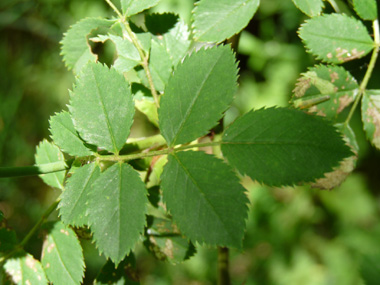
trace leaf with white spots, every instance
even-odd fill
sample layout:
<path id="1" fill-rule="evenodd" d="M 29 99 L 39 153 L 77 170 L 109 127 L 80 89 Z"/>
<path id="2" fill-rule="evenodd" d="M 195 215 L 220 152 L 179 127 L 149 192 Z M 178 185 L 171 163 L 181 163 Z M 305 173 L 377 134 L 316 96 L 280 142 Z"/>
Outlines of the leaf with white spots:
<path id="1" fill-rule="evenodd" d="M 356 12 L 362 19 L 367 20 L 372 20 L 370 21 L 376 20 L 378 16 L 377 13 L 377 4 L 376 0 L 353 0 L 353 6 Z"/>
<path id="2" fill-rule="evenodd" d="M 58 285 L 80 284 L 84 275 L 84 259 L 80 243 L 74 231 L 60 222 L 51 222 L 44 225 L 44 230 L 47 232 L 44 241 L 43 245 L 41 262 L 48 278 L 53 284 Z"/>
<path id="3" fill-rule="evenodd" d="M 299 35 L 305 44 L 308 50 L 319 59 L 328 62 L 337 64 L 363 57 L 371 51 L 375 47 L 374 43 L 365 26 L 361 21 L 343 14 L 330 14 L 312 18 L 306 21 L 299 30 Z"/>
<path id="4" fill-rule="evenodd" d="M 37 147 L 35 157 L 36 164 L 44 164 L 56 162 L 60 161 L 64 161 L 64 158 L 63 154 L 57 146 L 52 143 L 48 142 L 47 140 L 43 140 Z M 41 179 L 47 184 L 51 186 L 56 188 L 63 189 L 63 185 L 66 171 L 61 171 L 48 174 L 44 174 L 40 175 Z"/>
<path id="5" fill-rule="evenodd" d="M 305 109 L 309 112 L 332 119 L 334 118 L 349 105 L 353 102 L 359 90 L 359 87 L 356 81 L 351 74 L 342 67 L 338 66 L 328 66 L 320 65 L 309 69 L 298 81 L 294 90 L 293 89 L 294 94 L 292 99 L 292 103 L 296 108 Z"/>
<path id="6" fill-rule="evenodd" d="M 367 90 L 364 94 L 362 100 L 362 119 L 365 131 L 367 136 L 370 141 L 376 148 L 380 149 L 380 90 Z"/>
<path id="7" fill-rule="evenodd" d="M 11 277 L 12 283 L 19 285 L 32 285 L 36 284 L 41 285 L 48 284 L 48 280 L 46 278 L 45 273 L 42 267 L 40 262 L 31 255 L 27 253 L 22 251 L 14 255 L 10 258 L 5 261 L 4 267 L 6 274 Z"/>
<path id="8" fill-rule="evenodd" d="M 293 0 L 293 2 L 297 8 L 310 17 L 314 17 L 320 15 L 321 12 L 324 7 L 324 4 L 322 0 Z"/>

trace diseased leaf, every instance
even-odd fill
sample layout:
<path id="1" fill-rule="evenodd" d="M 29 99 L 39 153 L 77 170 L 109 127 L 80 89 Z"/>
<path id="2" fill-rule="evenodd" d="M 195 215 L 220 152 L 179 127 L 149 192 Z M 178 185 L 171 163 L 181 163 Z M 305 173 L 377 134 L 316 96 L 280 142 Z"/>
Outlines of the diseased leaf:
<path id="1" fill-rule="evenodd" d="M 124 15 L 131 16 L 139 13 L 145 10 L 155 6 L 161 1 L 159 0 L 120 0 L 122 8 Z"/>
<path id="2" fill-rule="evenodd" d="M 110 284 L 119 285 L 135 285 L 140 284 L 138 281 L 138 276 L 136 270 L 136 262 L 133 254 L 131 254 L 123 260 L 116 268 L 115 264 L 110 260 L 108 260 L 99 273 L 94 282 L 94 285 L 106 285 Z"/>
<path id="3" fill-rule="evenodd" d="M 211 128 L 217 124 L 223 113 L 231 103 L 237 87 L 237 66 L 233 52 L 229 46 L 219 46 L 208 49 L 203 49 L 190 55 L 177 68 L 166 86 L 165 93 L 161 98 L 159 113 L 159 124 L 161 132 L 170 146 L 186 143 L 206 134 Z"/>
<path id="4" fill-rule="evenodd" d="M 23 251 L 21 251 L 5 261 L 4 267 L 5 271 L 11 278 L 13 283 L 19 285 L 37 284 L 40 285 L 48 284 L 48 280 L 47 280 L 43 269 L 40 262 L 32 257 L 33 256 Z"/>
<path id="5" fill-rule="evenodd" d="M 87 36 L 94 30 L 100 27 L 104 27 L 108 28 L 116 21 L 112 20 L 108 20 L 100 18 L 87 18 L 82 20 L 71 26 L 61 42 L 62 48 L 62 53 L 65 63 L 69 70 L 73 68 L 75 73 L 79 73 L 82 67 L 87 64 L 88 61 L 97 61 L 97 55 L 93 54 L 87 40 Z"/>
<path id="6" fill-rule="evenodd" d="M 322 0 L 293 0 L 293 2 L 297 8 L 310 17 L 314 17 L 320 15 L 321 12 L 324 7 L 324 4 Z"/>
<path id="7" fill-rule="evenodd" d="M 49 122 L 50 124 L 50 128 L 51 136 L 55 144 L 59 146 L 63 151 L 73 156 L 80 156 L 78 157 L 88 156 L 93 154 L 93 152 L 90 148 L 86 146 L 84 141 L 80 138 L 75 128 L 69 113 L 65 111 L 60 112 L 51 117 Z"/>
<path id="8" fill-rule="evenodd" d="M 364 20 L 369 20 L 373 21 L 377 19 L 378 15 L 377 14 L 377 4 L 376 0 L 353 0 L 353 6 L 357 14 Z"/>
<path id="9" fill-rule="evenodd" d="M 239 248 L 241 247 L 245 226 L 245 220 L 247 216 L 247 206 L 248 200 L 244 193 L 244 189 L 230 167 L 222 161 L 214 157 L 203 152 L 187 151 L 185 152 L 180 152 L 169 155 L 167 164 L 161 177 L 162 181 L 161 184 L 163 193 L 163 197 L 168 209 L 172 215 L 182 234 L 189 238 L 191 241 L 213 245 L 228 246 Z"/>
<path id="10" fill-rule="evenodd" d="M 107 258 L 111 258 L 116 265 L 127 255 L 134 246 L 143 232 L 145 223 L 146 206 L 148 202 L 145 186 L 141 180 L 138 173 L 130 166 L 124 163 L 116 163 L 102 173 L 99 177 L 93 184 L 93 188 L 88 197 L 88 218 L 94 238 L 100 253 L 104 253 Z"/>
<path id="11" fill-rule="evenodd" d="M 322 177 L 324 173 L 332 171 L 334 167 L 338 166 L 340 161 L 352 154 L 334 127 L 321 117 L 309 115 L 301 111 L 282 108 L 269 108 L 250 112 L 239 118 L 226 129 L 223 135 L 221 148 L 224 155 L 230 163 L 238 169 L 242 174 L 246 174 L 253 179 L 271 186 L 277 186 L 292 185 L 304 182 L 310 182 Z"/>
<path id="12" fill-rule="evenodd" d="M 306 109 L 310 112 L 321 116 L 325 116 L 332 119 L 336 117 L 340 112 L 353 102 L 359 90 L 359 86 L 351 74 L 342 67 L 336 66 L 330 66 L 320 65 L 309 69 L 309 71 L 303 74 L 296 84 L 296 88 L 293 90 L 294 94 L 292 102 L 295 107 L 302 109 Z"/>
<path id="13" fill-rule="evenodd" d="M 54 285 L 80 284 L 84 276 L 84 259 L 81 246 L 77 237 L 74 231 L 60 222 L 52 222 L 45 225 L 44 227 L 47 232 L 44 241 L 42 252 L 41 262 L 48 278 Z"/>
<path id="14" fill-rule="evenodd" d="M 35 157 L 36 164 L 44 164 L 56 162 L 60 161 L 64 161 L 64 157 L 63 154 L 57 146 L 51 143 L 44 139 L 37 147 Z M 61 171 L 48 174 L 43 174 L 39 175 L 44 182 L 50 186 L 56 188 L 63 189 L 63 185 L 66 171 Z"/>
<path id="15" fill-rule="evenodd" d="M 88 219 L 86 215 L 87 209 L 88 196 L 91 189 L 92 183 L 98 178 L 100 174 L 100 170 L 98 166 L 94 163 L 88 164 L 75 170 L 71 177 L 68 178 L 65 188 L 61 195 L 60 200 L 59 207 L 60 215 L 61 219 L 64 223 L 79 227 L 86 225 L 88 225 Z"/>
<path id="16" fill-rule="evenodd" d="M 346 143 L 350 148 L 352 153 L 352 156 L 346 158 L 340 163 L 339 167 L 337 167 L 331 172 L 325 174 L 324 177 L 317 180 L 310 185 L 313 187 L 323 189 L 332 189 L 338 187 L 351 173 L 355 168 L 358 157 L 358 152 L 359 148 L 356 141 L 355 135 L 351 128 L 347 125 L 346 127 L 344 124 L 339 124 L 335 126 L 343 133 L 343 138 Z"/>
<path id="17" fill-rule="evenodd" d="M 363 94 L 362 103 L 362 110 L 361 112 L 364 129 L 369 140 L 376 148 L 380 149 L 380 90 L 368 90 Z"/>
<path id="18" fill-rule="evenodd" d="M 196 7 L 193 11 L 193 16 L 194 40 L 202 42 L 215 42 L 219 43 L 232 36 L 238 33 L 247 26 L 249 22 L 256 12 L 260 2 L 259 0 L 202 0 L 196 3 Z"/>
<path id="19" fill-rule="evenodd" d="M 328 62 L 337 64 L 363 57 L 371 51 L 374 47 L 374 43 L 363 23 L 356 19 L 343 14 L 331 14 L 327 15 L 324 15 L 307 20 L 301 27 L 299 30 L 299 35 L 304 42 L 308 50 L 319 59 Z"/>
<path id="20" fill-rule="evenodd" d="M 98 63 L 89 63 L 82 71 L 76 82 L 76 86 L 71 94 L 70 106 L 69 107 L 75 127 L 83 139 L 90 143 L 98 146 L 114 153 L 118 153 L 125 143 L 130 131 L 133 120 L 134 110 L 133 100 L 129 86 L 122 75 L 112 68 L 110 70 L 108 67 Z"/>

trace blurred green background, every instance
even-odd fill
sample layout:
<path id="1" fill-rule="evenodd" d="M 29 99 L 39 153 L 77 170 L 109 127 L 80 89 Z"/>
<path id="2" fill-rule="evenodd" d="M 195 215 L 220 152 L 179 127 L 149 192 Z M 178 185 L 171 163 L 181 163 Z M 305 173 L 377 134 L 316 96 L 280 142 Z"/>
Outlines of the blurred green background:
<path id="1" fill-rule="evenodd" d="M 356 112 L 351 124 L 356 134 L 360 149 L 357 169 L 340 187 L 332 191 L 322 191 L 308 187 L 270 188 L 243 178 L 251 202 L 243 253 L 231 249 L 231 276 L 234 284 L 380 284 L 380 154 L 366 140 L 360 119 L 360 112 Z M 75 77 L 65 67 L 61 59 L 59 42 L 70 25 L 85 17 L 101 16 L 110 17 L 112 13 L 103 0 L 0 0 L 0 166 L 23 166 L 33 164 L 35 147 L 43 138 L 49 138 L 48 122 L 50 115 L 67 108 L 69 90 Z M 238 51 L 238 58 L 240 62 L 240 87 L 233 107 L 226 113 L 226 125 L 239 115 L 251 109 L 266 106 L 287 106 L 296 81 L 300 74 L 315 63 L 312 57 L 307 54 L 296 32 L 299 26 L 306 18 L 289 0 L 264 0 L 254 18 L 241 35 Z M 59 191 L 46 187 L 38 177 L 0 179 L 0 209 L 4 214 L 10 227 L 16 230 L 21 240 L 53 200 L 59 196 Z M 215 284 L 217 252 L 213 247 L 199 247 L 196 256 L 178 266 L 156 260 L 141 245 L 136 248 L 138 269 L 143 284 Z M 89 284 L 105 261 L 90 242 L 83 241 L 87 267 L 85 284 Z M 154 12 L 171 11 L 178 13 L 189 25 L 193 0 L 162 0 Z M 360 82 L 369 61 L 368 57 L 344 65 Z M 136 118 L 133 136 L 143 135 L 152 131 L 143 118 Z M 41 237 L 35 236 L 25 248 L 39 259 L 41 250 Z M 379 77 L 380 73 L 378 64 L 368 87 L 380 89 Z"/>

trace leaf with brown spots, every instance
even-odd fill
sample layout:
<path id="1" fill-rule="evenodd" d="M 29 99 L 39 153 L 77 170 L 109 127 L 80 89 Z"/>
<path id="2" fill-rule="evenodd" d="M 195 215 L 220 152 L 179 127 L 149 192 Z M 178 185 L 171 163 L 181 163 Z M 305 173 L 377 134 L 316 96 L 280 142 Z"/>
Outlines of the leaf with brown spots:
<path id="1" fill-rule="evenodd" d="M 366 133 L 368 138 L 371 142 L 376 148 L 380 149 L 380 90 L 367 90 L 364 94 L 362 100 L 362 118 L 364 129 Z"/>
<path id="2" fill-rule="evenodd" d="M 335 118 L 341 111 L 353 102 L 358 92 L 359 87 L 356 81 L 351 74 L 342 67 L 336 66 L 328 66 L 321 65 L 311 68 L 298 79 L 291 102 L 296 108 L 307 109 L 308 112 L 327 117 L 331 119 Z"/>

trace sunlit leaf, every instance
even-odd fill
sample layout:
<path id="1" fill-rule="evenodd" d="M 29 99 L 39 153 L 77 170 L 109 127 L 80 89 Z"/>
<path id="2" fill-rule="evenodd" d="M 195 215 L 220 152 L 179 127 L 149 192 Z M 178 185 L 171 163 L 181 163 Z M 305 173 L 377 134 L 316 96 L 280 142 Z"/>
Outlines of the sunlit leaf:
<path id="1" fill-rule="evenodd" d="M 353 0 L 352 2 L 355 10 L 360 17 L 365 20 L 372 20 L 370 21 L 376 20 L 378 16 L 377 13 L 377 4 L 376 0 Z"/>
<path id="2" fill-rule="evenodd" d="M 162 134 L 170 146 L 189 142 L 207 133 L 218 121 L 231 102 L 237 87 L 237 66 L 235 60 L 234 54 L 229 46 L 221 46 L 208 49 L 203 49 L 190 55 L 179 65 L 170 79 L 164 94 L 161 99 L 159 113 L 159 124 Z"/>
<path id="3" fill-rule="evenodd" d="M 135 285 L 140 284 L 138 281 L 138 276 L 136 270 L 136 262 L 133 254 L 131 254 L 123 260 L 116 268 L 115 264 L 110 260 L 108 260 L 99 273 L 94 282 L 94 285 L 107 285 L 111 284 L 116 285 Z"/>
<path id="4" fill-rule="evenodd" d="M 332 171 L 334 167 L 338 166 L 340 161 L 352 154 L 334 127 L 321 117 L 309 115 L 301 111 L 282 108 L 269 108 L 250 112 L 237 119 L 230 127 L 225 130 L 222 140 L 222 151 L 227 160 L 241 172 L 262 183 L 275 186 L 290 185 L 305 182 L 310 182 L 322 177 L 324 173 Z"/>
<path id="5" fill-rule="evenodd" d="M 83 139 L 90 143 L 98 146 L 114 153 L 118 153 L 125 143 L 130 131 L 133 120 L 134 110 L 134 106 L 131 92 L 128 84 L 122 75 L 112 68 L 110 70 L 108 67 L 98 63 L 89 63 L 82 70 L 72 94 L 69 107 L 75 127 Z"/>
<path id="6" fill-rule="evenodd" d="M 125 15 L 130 16 L 137 14 L 145 10 L 155 6 L 161 1 L 159 0 L 120 0 L 123 12 Z"/>
<path id="7" fill-rule="evenodd" d="M 343 14 L 330 14 L 328 15 L 324 15 L 307 20 L 301 27 L 299 30 L 299 35 L 304 42 L 308 50 L 319 59 L 327 62 L 336 63 L 341 63 L 363 57 L 371 51 L 374 47 L 374 43 L 363 23 L 361 21 Z"/>
<path id="8" fill-rule="evenodd" d="M 44 228 L 47 232 L 44 241 L 42 253 L 41 262 L 48 278 L 52 283 L 57 285 L 64 284 L 80 284 L 84 276 L 84 259 L 80 243 L 74 231 L 60 222 L 53 222 L 44 226 Z"/>
<path id="9" fill-rule="evenodd" d="M 149 67 L 151 72 L 152 78 L 155 88 L 159 91 L 163 91 L 168 82 L 169 78 L 172 73 L 172 64 L 170 56 L 166 48 L 162 42 L 158 39 L 152 39 L 150 55 L 149 62 Z"/>
<path id="10" fill-rule="evenodd" d="M 221 42 L 240 32 L 243 28 L 247 26 L 249 22 L 256 12 L 260 2 L 259 0 L 202 0 L 197 2 L 193 14 L 194 37 L 196 41 L 207 42 Z"/>
<path id="11" fill-rule="evenodd" d="M 293 2 L 297 8 L 310 17 L 314 17 L 320 15 L 321 12 L 324 7 L 324 4 L 322 0 L 293 0 Z"/>
<path id="12" fill-rule="evenodd" d="M 373 145 L 379 149 L 380 149 L 380 90 L 367 90 L 364 94 L 362 100 L 362 118 L 364 129 L 366 133 L 368 138 Z"/>
<path id="13" fill-rule="evenodd" d="M 240 248 L 242 244 L 245 226 L 245 220 L 247 216 L 247 206 L 248 200 L 244 193 L 244 189 L 230 167 L 221 160 L 214 157 L 203 152 L 187 151 L 169 155 L 167 164 L 162 175 L 162 188 L 164 200 L 180 231 L 193 242 L 195 241 L 212 245 L 229 246 Z"/>

